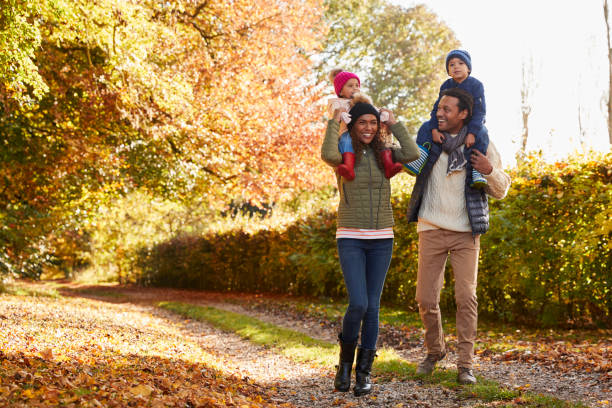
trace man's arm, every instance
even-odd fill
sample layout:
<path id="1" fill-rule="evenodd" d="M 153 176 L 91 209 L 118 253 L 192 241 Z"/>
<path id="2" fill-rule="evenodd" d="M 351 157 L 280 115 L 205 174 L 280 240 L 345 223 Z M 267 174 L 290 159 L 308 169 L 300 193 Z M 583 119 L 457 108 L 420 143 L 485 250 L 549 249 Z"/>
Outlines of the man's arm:
<path id="1" fill-rule="evenodd" d="M 493 143 L 490 143 L 487 152 L 486 156 L 477 150 L 475 148 L 470 159 L 472 166 L 484 176 L 488 183 L 484 189 L 487 194 L 497 199 L 501 199 L 505 197 L 509 188 L 511 183 L 511 179 L 509 175 L 503 171 L 501 158 Z"/>

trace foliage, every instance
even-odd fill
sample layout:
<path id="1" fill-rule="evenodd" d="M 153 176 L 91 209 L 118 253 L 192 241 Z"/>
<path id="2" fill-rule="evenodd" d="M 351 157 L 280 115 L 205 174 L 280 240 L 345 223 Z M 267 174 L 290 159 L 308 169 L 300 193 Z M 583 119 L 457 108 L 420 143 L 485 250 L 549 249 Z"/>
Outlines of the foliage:
<path id="1" fill-rule="evenodd" d="M 386 6 L 381 13 L 377 26 L 379 32 L 375 32 L 371 42 L 375 50 L 367 85 L 374 100 L 382 106 L 391 106 L 401 116 L 412 133 L 416 133 L 423 120 L 428 119 L 433 102 L 437 99 L 440 85 L 448 77 L 444 66 L 446 54 L 452 49 L 457 48 L 459 44 L 453 33 L 436 15 L 421 5 L 404 11 L 400 6 Z"/>
<path id="2" fill-rule="evenodd" d="M 94 217 L 83 225 L 91 238 L 86 260 L 87 262 L 86 273 L 80 272 L 79 277 L 84 280 L 93 279 L 99 281 L 132 282 L 136 279 L 130 272 L 131 265 L 140 248 L 159 244 L 175 236 L 182 234 L 191 234 L 202 231 L 207 220 L 211 219 L 210 211 L 197 206 L 181 205 L 170 200 L 157 197 L 147 190 L 141 189 L 132 192 L 110 203 L 99 206 Z"/>
<path id="3" fill-rule="evenodd" d="M 149 190 L 153 196 L 218 208 L 233 199 L 256 203 L 277 201 L 299 190 L 319 187 L 330 177 L 317 157 L 320 111 L 315 103 L 319 90 L 300 80 L 310 72 L 309 53 L 316 47 L 325 29 L 320 20 L 322 6 L 318 0 L 296 1 L 235 1 L 230 8 L 221 0 L 196 3 L 187 0 L 169 3 L 108 0 L 92 2 L 82 0 L 10 1 L 15 7 L 3 7 L 0 17 L 0 94 L 4 106 L 0 114 L 0 254 L 0 270 L 39 278 L 45 265 L 57 264 L 68 273 L 85 262 L 81 254 L 88 249 L 89 239 L 83 228 L 98 207 L 139 188 Z"/>
<path id="4" fill-rule="evenodd" d="M 548 164 L 535 157 L 513 173 L 514 181 L 507 198 L 491 203 L 491 230 L 482 239 L 478 294 L 481 314 L 504 321 L 550 326 L 608 325 L 612 316 L 610 289 L 610 226 L 612 155 L 601 155 L 591 152 L 590 158 L 582 157 L 573 158 L 564 163 Z M 344 297 L 344 290 L 334 242 L 335 216 L 330 202 L 322 202 L 323 208 L 313 211 L 306 217 L 276 230 L 269 227 L 248 233 L 239 229 L 216 233 L 212 231 L 200 236 L 184 235 L 141 251 L 138 265 L 142 283 L 227 291 L 271 292 Z M 404 213 L 407 205 L 409 185 L 400 180 L 396 182 L 394 204 L 396 221 L 394 254 L 382 300 L 415 309 L 414 296 L 416 284 L 418 240 L 413 226 L 405 223 Z M 452 275 L 449 267 L 446 273 L 446 286 L 441 295 L 441 305 L 446 312 L 454 309 Z"/>
<path id="5" fill-rule="evenodd" d="M 40 26 L 41 14 L 53 6 L 53 0 L 5 0 L 0 10 L 0 106 L 5 105 L 10 98 L 22 103 L 32 102 L 30 95 L 37 99 L 49 90 L 39 73 L 33 56 L 41 43 Z"/>
<path id="6" fill-rule="evenodd" d="M 481 259 L 481 269 L 485 272 L 479 276 L 482 289 L 479 293 L 479 302 L 484 301 L 488 313 L 500 316 L 511 314 L 514 321 L 531 320 L 530 316 L 538 316 L 538 321 L 546 326 L 582 324 L 611 322 L 612 316 L 612 222 L 612 153 L 601 157 L 593 153 L 589 155 L 551 164 L 546 163 L 539 156 L 531 156 L 513 172 L 513 186 L 505 200 L 493 202 L 492 229 L 487 236 Z"/>
<path id="7" fill-rule="evenodd" d="M 449 27 L 423 5 L 407 8 L 389 4 L 381 0 L 365 2 L 328 0 L 325 18 L 331 27 L 320 56 L 321 63 L 316 67 L 322 77 L 331 69 L 338 66 L 348 70 L 353 70 L 362 74 L 362 84 L 376 104 L 390 108 L 404 120 L 409 129 L 415 134 L 423 120 L 427 118 L 434 102 L 437 98 L 440 85 L 447 76 L 444 66 L 446 54 L 452 49 L 458 47 L 459 43 Z"/>

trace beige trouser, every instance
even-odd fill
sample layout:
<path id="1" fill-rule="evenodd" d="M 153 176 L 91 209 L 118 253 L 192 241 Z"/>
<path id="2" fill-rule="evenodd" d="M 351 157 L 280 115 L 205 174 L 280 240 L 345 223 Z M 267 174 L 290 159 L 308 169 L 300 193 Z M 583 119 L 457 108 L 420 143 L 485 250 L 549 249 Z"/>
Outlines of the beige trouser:
<path id="1" fill-rule="evenodd" d="M 476 293 L 479 247 L 480 243 L 479 236 L 474 237 L 471 232 L 459 232 L 440 229 L 419 232 L 419 256 L 416 297 L 419 307 L 420 314 L 425 330 L 425 343 L 428 354 L 437 354 L 445 352 L 444 336 L 439 306 L 440 294 L 443 284 L 445 266 L 449 254 L 455 281 L 455 298 L 457 306 L 456 317 L 458 361 L 457 366 L 462 367 L 472 368 L 473 352 L 477 326 L 477 302 Z"/>

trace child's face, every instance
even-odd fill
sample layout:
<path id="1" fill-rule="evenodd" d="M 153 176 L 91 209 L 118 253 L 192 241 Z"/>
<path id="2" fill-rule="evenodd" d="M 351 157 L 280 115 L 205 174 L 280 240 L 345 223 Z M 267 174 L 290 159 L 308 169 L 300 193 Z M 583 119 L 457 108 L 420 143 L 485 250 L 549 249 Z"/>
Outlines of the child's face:
<path id="1" fill-rule="evenodd" d="M 455 81 L 460 83 L 468 77 L 469 71 L 467 66 L 464 61 L 459 58 L 450 58 L 448 65 L 448 70 L 450 75 Z"/>
<path id="2" fill-rule="evenodd" d="M 359 81 L 355 78 L 350 78 L 344 85 L 340 93 L 340 97 L 351 99 L 353 95 L 359 91 L 360 90 L 360 86 Z"/>

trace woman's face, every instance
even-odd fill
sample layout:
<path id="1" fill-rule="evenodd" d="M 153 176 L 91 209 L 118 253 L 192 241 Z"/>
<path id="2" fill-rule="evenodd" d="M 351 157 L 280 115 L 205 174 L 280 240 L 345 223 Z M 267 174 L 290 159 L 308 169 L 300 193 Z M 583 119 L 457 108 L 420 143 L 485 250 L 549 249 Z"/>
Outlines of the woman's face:
<path id="1" fill-rule="evenodd" d="M 369 144 L 373 139 L 378 129 L 378 122 L 376 116 L 372 114 L 363 114 L 358 118 L 353 126 L 359 141 L 365 144 Z"/>

